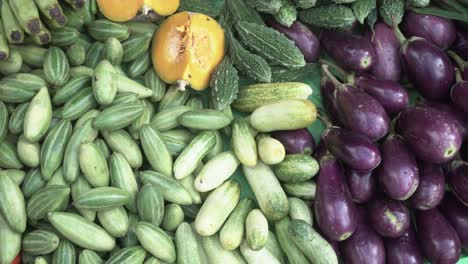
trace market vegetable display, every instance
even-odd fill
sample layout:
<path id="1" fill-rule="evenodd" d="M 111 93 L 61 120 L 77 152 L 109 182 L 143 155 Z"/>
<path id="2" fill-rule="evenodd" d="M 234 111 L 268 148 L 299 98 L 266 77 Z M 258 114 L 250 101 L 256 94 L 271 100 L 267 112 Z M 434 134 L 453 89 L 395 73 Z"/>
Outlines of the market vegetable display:
<path id="1" fill-rule="evenodd" d="M 9 0 L 0 5 L 0 264 L 22 263 L 208 263 L 332 263 L 424 263 L 457 263 L 468 246 L 468 153 L 467 81 L 468 69 L 467 1 L 283 0 L 175 0 L 167 1 L 149 0 L 127 1 L 101 0 Z"/>

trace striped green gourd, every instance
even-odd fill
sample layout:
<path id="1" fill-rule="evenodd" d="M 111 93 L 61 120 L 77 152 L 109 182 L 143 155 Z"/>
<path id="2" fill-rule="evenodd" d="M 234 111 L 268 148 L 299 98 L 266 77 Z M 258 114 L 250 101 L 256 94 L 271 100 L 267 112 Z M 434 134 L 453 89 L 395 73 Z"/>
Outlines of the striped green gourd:
<path id="1" fill-rule="evenodd" d="M 36 142 L 40 140 L 46 133 L 49 127 L 52 117 L 52 107 L 50 97 L 47 88 L 43 87 L 34 97 L 30 103 L 27 110 L 25 114 L 24 123 L 24 134 L 25 138 L 32 142 Z"/>
<path id="2" fill-rule="evenodd" d="M 122 61 L 123 53 L 123 48 L 121 43 L 118 39 L 114 38 L 111 37 L 106 40 L 104 44 L 103 58 L 110 62 L 113 65 L 120 65 Z"/>
<path id="3" fill-rule="evenodd" d="M 21 247 L 22 238 L 22 234 L 18 233 L 11 229 L 7 223 L 3 219 L 0 214 L 0 236 L 2 239 L 0 242 L 0 263 L 10 263 L 16 258 L 20 251 Z"/>
<path id="4" fill-rule="evenodd" d="M 20 169 L 24 166 L 19 158 L 17 151 L 14 145 L 6 140 L 2 142 L 0 142 L 0 167 L 4 169 Z"/>
<path id="5" fill-rule="evenodd" d="M 60 117 L 64 119 L 74 120 L 77 119 L 87 112 L 97 107 L 97 103 L 93 94 L 91 87 L 88 87 L 81 90 L 75 94 L 66 102 L 61 110 Z"/>
<path id="6" fill-rule="evenodd" d="M 79 176 L 71 185 L 71 191 L 72 201 L 76 201 L 80 195 L 92 189 L 92 187 L 84 177 L 85 176 Z M 96 217 L 96 211 L 84 209 L 81 209 L 77 208 L 78 212 L 84 217 L 91 221 L 94 221 Z"/>
<path id="7" fill-rule="evenodd" d="M 140 167 L 143 161 L 142 154 L 140 148 L 136 142 L 129 133 L 124 130 L 117 130 L 115 131 L 101 131 L 101 133 L 111 150 L 120 154 L 125 157 L 131 167 L 135 169 Z"/>
<path id="8" fill-rule="evenodd" d="M 130 202 L 126 206 L 130 211 L 136 213 L 137 211 L 137 203 L 136 205 L 138 189 L 139 189 L 135 176 L 130 165 L 123 155 L 119 153 L 114 153 L 110 156 L 109 163 L 110 173 L 110 177 L 111 185 L 126 191 L 130 197 Z"/>
<path id="9" fill-rule="evenodd" d="M 86 192 L 81 194 L 74 202 L 74 206 L 81 209 L 87 209 L 99 211 L 111 209 L 124 205 L 128 203 L 130 198 L 127 192 L 118 188 L 112 187 L 98 187 Z"/>
<path id="10" fill-rule="evenodd" d="M 112 131 L 121 129 L 127 127 L 142 115 L 144 110 L 143 105 L 139 100 L 138 102 L 126 104 L 119 104 L 114 106 L 110 106 L 104 109 L 94 120 L 93 125 L 96 129 L 101 130 L 105 130 Z"/>
<path id="11" fill-rule="evenodd" d="M 25 199 L 18 185 L 9 178 L 11 177 L 0 177 L 0 212 L 2 216 L 5 221 L 13 231 L 21 233 L 25 231 L 26 227 L 26 212 Z"/>
<path id="12" fill-rule="evenodd" d="M 142 183 L 147 184 L 151 184 L 157 187 L 162 193 L 164 200 L 181 205 L 189 205 L 193 203 L 192 199 L 190 195 L 187 191 L 179 182 L 174 179 L 161 174 L 154 171 L 142 171 L 140 176 Z"/>
<path id="13" fill-rule="evenodd" d="M 79 76 L 81 77 L 76 77 L 72 78 L 63 86 L 56 91 L 52 98 L 52 103 L 55 105 L 60 105 L 65 103 L 77 93 L 81 90 L 85 88 L 90 86 L 91 82 L 91 77 L 87 76 Z"/>
<path id="14" fill-rule="evenodd" d="M 41 171 L 40 168 L 34 168 L 36 169 L 32 169 L 27 173 L 25 178 L 21 187 L 21 191 L 25 198 L 30 198 L 33 194 L 46 185 L 46 183 L 42 177 Z"/>
<path id="15" fill-rule="evenodd" d="M 98 254 L 91 250 L 85 249 L 79 254 L 78 259 L 78 263 L 81 264 L 103 264 L 104 262 Z"/>
<path id="16" fill-rule="evenodd" d="M 6 105 L 2 102 L 0 102 L 0 141 L 3 141 L 7 135 L 8 131 L 9 119 L 9 114 Z"/>
<path id="17" fill-rule="evenodd" d="M 136 246 L 132 247 L 124 248 L 118 251 L 113 255 L 105 262 L 108 264 L 142 264 L 144 261 L 147 253 L 145 249 L 140 246 Z"/>
<path id="18" fill-rule="evenodd" d="M 29 167 L 34 168 L 40 165 L 40 151 L 41 147 L 39 143 L 37 142 L 33 142 L 35 143 L 30 142 L 22 135 L 18 138 L 17 147 L 17 151 L 18 157 L 23 164 Z"/>
<path id="19" fill-rule="evenodd" d="M 71 45 L 66 49 L 66 54 L 68 58 L 69 62 L 71 66 L 79 66 L 83 64 L 86 58 L 86 50 L 85 46 L 79 43 L 75 43 Z"/>
<path id="20" fill-rule="evenodd" d="M 231 123 L 232 119 L 221 111 L 212 109 L 201 109 L 199 110 L 194 110 L 188 111 L 182 114 L 178 119 L 179 124 L 183 126 L 191 129 L 202 130 L 218 130 L 227 126 Z"/>
<path id="21" fill-rule="evenodd" d="M 106 19 L 98 19 L 87 25 L 88 32 L 91 37 L 98 41 L 105 41 L 110 38 L 115 38 L 121 41 L 126 40 L 130 36 L 130 32 L 128 27 L 123 24 L 110 21 Z"/>
<path id="22" fill-rule="evenodd" d="M 175 242 L 177 250 L 177 261 L 180 263 L 185 263 L 200 264 L 204 263 L 200 254 L 198 242 L 194 232 L 191 227 L 188 223 L 184 222 L 179 225 L 175 233 Z"/>
<path id="23" fill-rule="evenodd" d="M 22 133 L 23 129 L 24 119 L 29 103 L 23 103 L 18 105 L 17 105 L 13 112 L 11 114 L 9 120 L 8 129 L 11 134 L 17 135 L 21 133 Z"/>
<path id="24" fill-rule="evenodd" d="M 171 85 L 167 90 L 163 97 L 159 103 L 158 110 L 158 112 L 171 108 L 179 106 L 184 106 L 188 99 L 189 99 L 190 93 L 188 93 L 179 89 L 176 85 Z"/>
<path id="25" fill-rule="evenodd" d="M 145 221 L 153 224 L 158 227 L 162 221 L 164 213 L 164 201 L 163 196 L 161 190 L 154 186 L 150 184 L 145 184 L 142 188 L 138 194 L 137 203 L 139 217 L 141 221 Z"/>
<path id="26" fill-rule="evenodd" d="M 72 125 L 70 121 L 66 120 L 61 120 L 49 133 L 45 139 L 42 145 L 40 157 L 41 157 L 41 171 L 43 176 L 45 180 L 49 180 L 56 169 L 59 168 L 62 163 L 65 149 L 70 138 L 72 133 Z"/>
<path id="27" fill-rule="evenodd" d="M 47 186 L 39 190 L 31 196 L 27 203 L 27 215 L 29 219 L 33 220 L 37 220 L 45 218 L 49 212 L 56 211 L 63 211 L 68 204 L 70 192 L 70 188 L 68 186 L 50 185 L 52 186 Z"/>
<path id="28" fill-rule="evenodd" d="M 161 227 L 165 230 L 169 232 L 175 232 L 178 227 L 184 220 L 185 215 L 183 210 L 181 206 L 177 204 L 169 204 L 164 207 L 164 216 L 162 220 Z"/>
<path id="29" fill-rule="evenodd" d="M 139 221 L 139 219 L 137 215 L 132 213 L 128 213 L 128 216 L 129 226 L 127 234 L 119 239 L 119 244 L 123 247 L 129 247 L 138 245 L 139 243 L 135 233 L 135 228 Z"/>
<path id="30" fill-rule="evenodd" d="M 97 102 L 101 105 L 108 105 L 112 103 L 117 93 L 117 72 L 110 62 L 106 60 L 101 60 L 97 65 L 94 71 L 94 75 L 92 81 L 93 94 Z"/>
<path id="31" fill-rule="evenodd" d="M 190 111 L 191 109 L 190 107 L 186 106 L 177 106 L 175 107 L 169 108 L 158 112 L 152 119 L 150 123 L 150 126 L 155 129 L 161 132 L 167 131 L 175 128 L 179 126 L 178 118 L 184 113 Z"/>
<path id="32" fill-rule="evenodd" d="M 154 115 L 155 109 L 153 103 L 146 99 L 141 99 L 141 103 L 143 106 L 143 111 L 142 115 L 131 124 L 129 128 L 129 131 L 135 139 L 140 139 L 140 137 L 139 132 L 143 125 L 147 125 L 150 124 L 151 120 Z"/>
<path id="33" fill-rule="evenodd" d="M 50 46 L 48 50 L 45 57 L 44 62 L 44 71 L 46 79 L 49 83 L 55 86 L 61 86 L 65 84 L 68 80 L 70 76 L 70 66 L 66 54 L 59 48 L 54 46 Z"/>
<path id="34" fill-rule="evenodd" d="M 169 236 L 161 229 L 148 222 L 140 222 L 136 227 L 136 234 L 142 246 L 150 253 L 154 256 L 163 261 L 170 263 L 174 263 L 176 259 L 176 252 L 174 244 Z"/>
<path id="35" fill-rule="evenodd" d="M 159 77 L 155 71 L 151 66 L 146 73 L 144 77 L 145 85 L 146 87 L 150 88 L 153 92 L 152 97 L 151 95 L 150 99 L 152 102 L 159 102 L 163 97 L 166 91 L 166 85 Z"/>
<path id="36" fill-rule="evenodd" d="M 104 49 L 105 45 L 103 43 L 99 42 L 94 42 L 89 48 L 87 52 L 86 58 L 83 64 L 85 66 L 94 69 L 104 56 Z"/>
<path id="37" fill-rule="evenodd" d="M 79 162 L 81 171 L 90 184 L 95 187 L 104 187 L 109 185 L 109 181 L 110 177 L 108 165 L 106 160 L 103 154 L 97 147 L 94 143 L 90 142 L 85 142 L 80 145 L 79 151 Z"/>
<path id="38" fill-rule="evenodd" d="M 59 264 L 57 263 L 64 264 L 72 264 L 76 263 L 77 257 L 76 249 L 74 244 L 67 240 L 61 240 L 59 245 L 55 251 L 54 252 L 52 258 L 52 263 L 55 264 Z"/>
<path id="39" fill-rule="evenodd" d="M 152 37 L 152 33 L 144 33 L 139 35 L 133 36 L 126 40 L 122 43 L 123 51 L 123 57 L 122 62 L 129 62 L 134 60 L 140 55 L 148 50 Z"/>
<path id="40" fill-rule="evenodd" d="M 149 51 L 148 51 L 141 54 L 128 64 L 127 69 L 127 73 L 130 78 L 137 78 L 141 76 L 152 66 L 152 62 L 151 55 Z"/>
<path id="41" fill-rule="evenodd" d="M 57 28 L 50 31 L 51 37 L 51 45 L 57 46 L 60 47 L 66 47 L 72 45 L 78 38 L 81 33 L 76 29 L 71 27 L 65 26 L 66 27 Z"/>
<path id="42" fill-rule="evenodd" d="M 59 245 L 60 240 L 58 236 L 52 232 L 44 230 L 36 230 L 26 234 L 23 239 L 22 246 L 22 250 L 28 254 L 37 255 L 43 255 L 48 254 L 54 251 Z"/>
<path id="43" fill-rule="evenodd" d="M 150 125 L 143 125 L 140 129 L 140 139 L 142 147 L 146 157 L 152 168 L 156 171 L 168 176 L 172 176 L 173 161 L 170 153 L 167 148 L 167 147 L 160 134 L 157 130 L 152 128 Z"/>
<path id="44" fill-rule="evenodd" d="M 129 226 L 129 221 L 127 213 L 124 207 L 120 206 L 115 208 L 99 211 L 97 213 L 97 217 L 101 226 L 111 235 L 116 238 L 123 237 L 128 232 Z"/>

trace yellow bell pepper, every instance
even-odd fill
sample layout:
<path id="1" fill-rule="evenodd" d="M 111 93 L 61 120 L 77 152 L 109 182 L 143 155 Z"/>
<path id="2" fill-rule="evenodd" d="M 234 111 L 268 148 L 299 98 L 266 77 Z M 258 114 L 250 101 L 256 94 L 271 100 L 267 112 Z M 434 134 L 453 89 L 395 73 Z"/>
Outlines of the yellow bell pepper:
<path id="1" fill-rule="evenodd" d="M 177 82 L 180 84 L 180 88 L 184 89 L 185 85 L 189 85 L 196 90 L 203 90 L 207 88 L 212 74 L 218 64 L 222 61 L 225 51 L 225 39 L 224 32 L 220 25 L 212 18 L 203 14 L 187 12 L 180 12 L 168 18 L 163 22 L 154 36 L 152 48 L 152 55 L 153 65 L 160 78 L 166 82 L 171 84 Z"/>
<path id="2" fill-rule="evenodd" d="M 123 22 L 128 21 L 135 17 L 138 12 L 142 7 L 144 3 L 143 0 L 97 0 L 97 2 L 99 9 L 104 16 L 110 20 L 118 22 Z"/>

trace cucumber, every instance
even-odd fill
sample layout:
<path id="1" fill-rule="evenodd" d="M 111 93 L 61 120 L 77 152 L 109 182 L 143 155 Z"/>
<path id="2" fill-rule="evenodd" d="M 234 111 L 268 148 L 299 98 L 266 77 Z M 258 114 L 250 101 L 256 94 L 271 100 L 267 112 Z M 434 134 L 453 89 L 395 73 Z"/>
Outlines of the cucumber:
<path id="1" fill-rule="evenodd" d="M 64 237 L 82 248 L 98 251 L 111 251 L 115 246 L 115 239 L 99 226 L 91 221 L 76 214 L 72 213 L 52 212 L 48 214 L 48 220 Z"/>
<path id="2" fill-rule="evenodd" d="M 65 240 L 61 240 L 59 245 L 55 251 L 54 252 L 52 258 L 52 263 L 55 264 L 59 264 L 57 263 L 64 264 L 72 264 L 76 263 L 76 259 L 77 259 L 75 246 L 69 241 Z"/>
<path id="3" fill-rule="evenodd" d="M 308 263 L 309 261 L 302 251 L 297 247 L 295 243 L 292 243 L 288 232 L 291 220 L 287 217 L 286 217 L 275 223 L 275 231 L 278 238 L 278 242 L 286 255 L 289 263 L 294 264 L 299 264 Z"/>
<path id="4" fill-rule="evenodd" d="M 179 126 L 179 119 L 178 119 L 182 114 L 191 110 L 190 107 L 186 106 L 177 106 L 171 108 L 160 111 L 153 117 L 150 123 L 151 127 L 161 132 L 167 131 L 175 128 Z"/>
<path id="5" fill-rule="evenodd" d="M 184 212 L 181 206 L 176 204 L 168 204 L 164 209 L 164 216 L 162 220 L 161 227 L 165 230 L 169 232 L 175 232 L 178 227 L 184 220 Z"/>
<path id="6" fill-rule="evenodd" d="M 121 43 L 118 39 L 111 37 L 106 40 L 104 44 L 104 48 L 103 55 L 104 59 L 108 61 L 113 65 L 117 66 L 121 64 L 122 59 L 123 55 L 123 48 Z"/>
<path id="7" fill-rule="evenodd" d="M 235 66 L 241 73 L 254 80 L 267 83 L 271 82 L 272 74 L 271 69 L 266 60 L 259 56 L 250 52 L 242 46 L 240 42 L 233 37 L 230 37 L 230 54 L 232 61 Z"/>
<path id="8" fill-rule="evenodd" d="M 245 221 L 250 211 L 254 209 L 255 204 L 251 199 L 247 198 L 242 198 L 223 226 L 219 234 L 219 239 L 223 248 L 226 250 L 234 250 L 239 247 L 241 243 L 244 236 L 245 228 Z"/>
<path id="9" fill-rule="evenodd" d="M 82 172 L 85 177 L 92 186 L 97 187 L 104 187 L 109 185 L 109 178 L 110 178 L 108 165 L 106 160 L 103 154 L 97 147 L 94 143 L 86 142 L 82 143 L 79 149 L 79 164 Z"/>
<path id="10" fill-rule="evenodd" d="M 201 243 L 206 253 L 207 257 L 209 261 L 208 263 L 222 263 L 243 264 L 248 264 L 241 255 L 238 250 L 231 250 L 233 251 L 226 250 L 222 247 L 220 242 L 218 236 L 214 235 L 215 236 L 205 236 L 201 238 Z"/>
<path id="11" fill-rule="evenodd" d="M 103 111 L 98 114 L 93 123 L 93 126 L 98 130 L 103 131 L 101 130 L 112 131 L 122 129 L 128 126 L 140 117 L 143 113 L 144 108 L 142 103 L 139 101 L 134 103 L 113 105 L 106 107 Z"/>
<path id="12" fill-rule="evenodd" d="M 281 247 L 275 234 L 271 231 L 269 231 L 267 245 L 266 243 L 265 249 L 270 253 L 276 257 L 281 263 L 286 263 L 286 257 L 284 252 Z"/>
<path id="13" fill-rule="evenodd" d="M 142 246 L 150 253 L 154 256 L 163 261 L 170 263 L 174 263 L 176 260 L 176 252 L 174 244 L 169 236 L 161 229 L 149 223 L 145 222 L 140 222 L 136 227 L 136 234 Z"/>
<path id="14" fill-rule="evenodd" d="M 338 263 L 338 259 L 334 250 L 328 242 L 323 238 L 306 222 L 302 220 L 291 220 L 290 225 L 289 223 L 288 233 L 290 237 L 296 245 L 307 257 L 312 263 L 327 263 L 329 264 Z"/>
<path id="15" fill-rule="evenodd" d="M 45 186 L 46 182 L 43 179 L 39 168 L 34 168 L 36 169 L 31 169 L 27 174 L 25 178 L 21 187 L 21 191 L 25 198 L 29 198 L 30 197 L 36 192 L 40 189 Z"/>
<path id="16" fill-rule="evenodd" d="M 14 135 L 22 134 L 23 130 L 24 118 L 29 105 L 29 103 L 23 103 L 18 105 L 17 105 L 13 112 L 10 115 L 8 127 L 9 132 Z M 34 166 L 29 166 L 32 167 L 36 167 Z"/>
<path id="17" fill-rule="evenodd" d="M 403 0 L 382 0 L 379 7 L 379 12 L 380 16 L 385 23 L 390 27 L 394 27 L 398 26 L 401 22 L 403 18 L 405 11 L 405 1 Z"/>
<path id="18" fill-rule="evenodd" d="M 119 188 L 125 191 L 129 194 L 130 198 L 130 202 L 126 206 L 130 211 L 136 213 L 137 211 L 137 204 L 138 184 L 134 174 L 130 165 L 123 155 L 119 153 L 113 153 L 110 157 L 109 163 L 110 171 L 110 181 L 112 186 Z"/>
<path id="19" fill-rule="evenodd" d="M 0 177 L 0 214 L 8 225 L 13 231 L 21 233 L 25 231 L 26 227 L 26 209 L 24 197 L 18 185 L 9 178 L 11 177 Z"/>
<path id="20" fill-rule="evenodd" d="M 139 168 L 142 164 L 143 160 L 141 151 L 138 145 L 132 137 L 124 130 L 117 130 L 115 131 L 102 131 L 101 133 L 109 147 L 114 152 L 120 153 L 128 162 L 132 168 Z"/>
<path id="21" fill-rule="evenodd" d="M 78 92 L 91 84 L 91 78 L 88 76 L 82 76 L 80 77 L 76 77 L 71 79 L 63 86 L 59 89 L 57 90 L 52 99 L 53 104 L 56 105 L 60 105 L 65 103 Z"/>
<path id="22" fill-rule="evenodd" d="M 24 123 L 24 135 L 27 140 L 31 142 L 36 142 L 40 140 L 46 133 L 51 121 L 52 117 L 52 107 L 50 97 L 47 88 L 43 86 L 39 91 L 34 97 L 30 103 L 27 110 L 25 114 Z"/>
<path id="23" fill-rule="evenodd" d="M 14 145 L 13 145 L 9 142 L 7 140 L 0 143 L 0 167 L 4 168 L 5 169 L 20 169 L 24 166 L 23 165 L 20 160 Z"/>
<path id="24" fill-rule="evenodd" d="M 143 247 L 139 246 L 133 246 L 135 247 L 130 247 L 121 249 L 119 250 L 109 258 L 106 262 L 106 264 L 142 264 L 144 261 L 147 253 Z"/>
<path id="25" fill-rule="evenodd" d="M 321 28 L 330 29 L 343 29 L 351 27 L 357 20 L 357 19 L 352 10 L 352 9 L 344 5 L 330 4 L 332 5 L 326 5 L 315 7 L 299 12 L 299 19 L 304 22 L 312 26 Z"/>
<path id="26" fill-rule="evenodd" d="M 237 99 L 233 102 L 232 107 L 237 110 L 243 112 L 251 112 L 260 107 L 278 101 L 288 99 L 307 99 L 313 92 L 311 87 L 305 83 L 293 82 L 284 82 L 286 83 L 257 84 L 249 85 L 240 87 Z"/>
<path id="27" fill-rule="evenodd" d="M 289 100 L 284 100 L 268 104 L 256 109 L 252 114 L 250 118 L 250 122 L 253 128 L 261 132 L 269 132 L 279 130 L 292 130 L 307 127 L 315 121 L 317 117 L 317 110 L 314 104 L 308 100 L 291 99 Z"/>
<path id="28" fill-rule="evenodd" d="M 215 142 L 215 134 L 210 131 L 203 131 L 196 136 L 188 145 L 177 158 L 174 163 L 174 167 L 173 169 L 174 173 L 174 177 L 179 180 L 184 178 L 191 174 L 195 170 L 197 165 L 210 150 L 214 146 Z"/>
<path id="29" fill-rule="evenodd" d="M 37 220 L 45 218 L 49 212 L 58 211 L 63 211 L 68 204 L 70 193 L 70 189 L 68 186 L 50 185 L 52 186 L 47 186 L 39 190 L 28 200 L 27 205 L 27 215 L 29 219 L 33 220 Z"/>
<path id="30" fill-rule="evenodd" d="M 239 79 L 238 72 L 234 66 L 230 58 L 226 56 L 216 69 L 213 74 L 210 81 L 211 92 L 211 96 L 213 99 L 214 105 L 216 110 L 221 110 L 230 105 L 235 99 L 238 92 L 239 84 L 238 85 Z"/>
<path id="31" fill-rule="evenodd" d="M 285 149 L 281 142 L 275 139 L 268 136 L 257 136 L 257 145 L 259 158 L 268 165 L 273 165 L 281 163 L 285 157 Z"/>
<path id="32" fill-rule="evenodd" d="M 259 24 L 260 25 L 264 25 L 263 18 L 262 20 L 261 16 L 255 11 L 256 10 L 246 3 L 246 1 L 240 0 L 229 0 L 231 1 L 226 1 L 226 7 L 233 22 L 236 23 L 240 21 L 246 21 Z"/>
<path id="33" fill-rule="evenodd" d="M 122 62 L 129 62 L 134 60 L 139 56 L 147 51 L 149 47 L 152 37 L 152 33 L 144 33 L 139 35 L 133 36 L 126 40 L 122 43 L 123 51 L 123 55 Z"/>
<path id="34" fill-rule="evenodd" d="M 207 192 L 212 190 L 218 187 L 225 181 L 231 177 L 237 169 L 240 163 L 235 154 L 231 151 L 227 151 L 219 154 L 214 157 L 207 162 L 203 167 L 196 177 L 193 185 L 198 191 L 203 192 Z"/>
<path id="35" fill-rule="evenodd" d="M 292 197 L 288 198 L 290 209 L 289 215 L 291 219 L 295 219 L 302 220 L 306 222 L 310 225 L 313 226 L 313 214 L 308 204 L 304 201 L 298 198 L 294 197 Z"/>
<path id="36" fill-rule="evenodd" d="M 110 62 L 106 60 L 101 60 L 97 65 L 94 71 L 94 75 L 92 79 L 92 83 L 93 93 L 96 100 L 100 105 L 107 105 L 111 104 L 114 100 L 117 93 L 117 72 Z"/>
<path id="37" fill-rule="evenodd" d="M 0 241 L 0 263 L 12 263 L 15 257 L 20 253 L 22 237 L 21 239 L 21 233 L 18 233 L 11 229 L 7 223 L 4 220 L 0 214 L 0 237 L 2 238 Z"/>
<path id="38" fill-rule="evenodd" d="M 145 184 L 152 184 L 161 190 L 163 196 L 166 201 L 174 203 L 181 205 L 190 205 L 193 203 L 192 199 L 190 195 L 181 184 L 174 179 L 161 174 L 154 171 L 143 171 L 140 175 L 141 181 Z"/>
<path id="39" fill-rule="evenodd" d="M 261 12 L 272 14 L 274 14 L 278 12 L 283 5 L 283 1 L 281 0 L 272 0 L 268 1 L 262 0 L 249 0 L 246 2 L 248 2 L 256 9 Z"/>
<path id="40" fill-rule="evenodd" d="M 203 262 L 199 252 L 199 247 L 198 242 L 194 233 L 191 227 L 188 223 L 184 222 L 179 225 L 175 233 L 175 242 L 177 250 L 177 263 L 182 264 L 202 264 Z"/>
<path id="41" fill-rule="evenodd" d="M 306 200 L 312 200 L 315 198 L 316 186 L 315 182 L 311 181 L 305 181 L 307 182 L 295 183 L 289 183 L 283 184 L 283 187 L 285 191 L 288 195 Z"/>
<path id="42" fill-rule="evenodd" d="M 257 152 L 257 146 L 254 138 L 250 132 L 249 125 L 244 118 L 236 118 L 233 123 L 232 128 L 232 147 L 236 156 L 241 163 L 246 166 L 253 167 L 257 164 L 258 159 Z"/>
<path id="43" fill-rule="evenodd" d="M 40 156 L 41 162 L 41 171 L 43 176 L 46 181 L 50 179 L 55 171 L 59 168 L 62 163 L 65 149 L 71 136 L 72 132 L 72 125 L 70 121 L 66 120 L 62 120 L 49 132 L 42 145 L 41 150 Z"/>
<path id="44" fill-rule="evenodd" d="M 262 211 L 269 220 L 277 220 L 281 219 L 289 213 L 289 206 L 286 194 L 284 192 L 278 180 L 269 166 L 260 161 L 258 161 L 255 167 L 242 166 L 244 174 L 255 196 Z"/>
<path id="45" fill-rule="evenodd" d="M 160 190 L 156 186 L 149 184 L 147 184 L 142 187 L 138 194 L 137 201 L 138 214 L 141 221 L 145 221 L 150 223 L 156 226 L 160 226 L 163 219 L 164 211 L 164 203 L 163 196 Z"/>
<path id="46" fill-rule="evenodd" d="M 155 71 L 151 66 L 146 73 L 144 77 L 145 85 L 146 87 L 150 88 L 153 92 L 152 97 L 151 95 L 150 99 L 152 102 L 159 102 L 163 97 L 166 91 L 166 85 L 159 77 Z"/>
<path id="47" fill-rule="evenodd" d="M 281 263 L 279 259 L 276 258 L 276 256 L 264 248 L 257 251 L 252 250 L 248 245 L 246 241 L 245 241 L 241 244 L 240 249 L 242 255 L 246 260 L 249 264 L 260 264 L 264 263 L 279 264 Z"/>
<path id="48" fill-rule="evenodd" d="M 87 31 L 91 37 L 98 41 L 105 41 L 110 38 L 115 38 L 121 41 L 126 40 L 130 36 L 130 32 L 128 27 L 123 24 L 110 21 L 106 19 L 99 19 L 94 21 L 87 25 Z"/>
<path id="49" fill-rule="evenodd" d="M 195 221 L 195 227 L 198 233 L 203 236 L 210 236 L 219 231 L 231 212 L 232 212 L 238 203 L 240 198 L 240 185 L 236 181 L 228 180 L 223 184 L 212 192 L 208 196 L 197 215 Z M 219 208 L 223 208 L 223 210 L 219 210 Z"/>
<path id="50" fill-rule="evenodd" d="M 221 110 L 205 109 L 201 109 L 199 110 L 194 110 L 188 111 L 179 116 L 178 119 L 179 124 L 187 128 L 199 130 L 218 130 L 227 126 L 231 123 L 232 119 L 224 114 Z"/>
<path id="51" fill-rule="evenodd" d="M 58 236 L 51 232 L 43 230 L 35 230 L 25 235 L 22 242 L 22 250 L 28 254 L 37 255 L 45 255 L 50 253 L 57 249 L 60 241 Z"/>
<path id="52" fill-rule="evenodd" d="M 92 250 L 84 249 L 79 255 L 78 259 L 78 263 L 81 264 L 103 264 L 104 262 L 98 254 Z"/>
<path id="53" fill-rule="evenodd" d="M 298 68 L 306 65 L 303 55 L 300 50 L 296 47 L 294 43 L 281 33 L 271 28 L 253 23 L 242 21 L 240 21 L 236 26 L 238 32 L 241 40 L 250 49 L 274 64 L 281 65 L 288 68 Z"/>
<path id="54" fill-rule="evenodd" d="M 129 212 L 128 217 L 129 226 L 127 234 L 119 239 L 119 244 L 123 247 L 128 247 L 135 246 L 139 244 L 135 232 L 135 228 L 139 221 L 139 219 L 137 215 Z"/>
<path id="55" fill-rule="evenodd" d="M 124 207 L 120 206 L 112 209 L 100 211 L 97 212 L 97 217 L 101 226 L 111 235 L 116 238 L 122 237 L 127 234 L 129 227 L 129 221 L 127 213 Z"/>
<path id="56" fill-rule="evenodd" d="M 297 17 L 297 12 L 296 7 L 293 3 L 292 0 L 283 0 L 283 4 L 278 12 L 273 15 L 274 19 L 280 24 L 286 27 L 289 27 L 296 21 Z"/>
<path id="57" fill-rule="evenodd" d="M 299 154 L 291 154 L 286 156 L 282 162 L 278 164 L 273 166 L 274 173 L 280 181 L 288 183 L 297 183 L 304 182 L 311 179 L 318 173 L 319 169 L 319 165 L 317 161 L 309 155 Z"/>
<path id="58" fill-rule="evenodd" d="M 50 31 L 51 36 L 51 40 L 50 44 L 55 46 L 62 47 L 67 47 L 75 43 L 81 33 L 76 29 L 71 27 L 65 26 L 66 27 L 57 28 Z"/>
<path id="59" fill-rule="evenodd" d="M 192 200 L 194 204 L 200 204 L 202 203 L 202 199 L 200 194 L 198 190 L 195 189 L 194 185 L 195 177 L 192 175 L 190 175 L 179 181 L 182 186 L 188 191 L 191 196 Z"/>
<path id="60" fill-rule="evenodd" d="M 106 210 L 115 208 L 124 205 L 128 203 L 130 198 L 127 192 L 117 188 L 113 187 L 99 187 L 83 193 L 75 200 L 73 205 L 77 208 L 82 209 L 88 209 L 98 211 Z"/>
<path id="61" fill-rule="evenodd" d="M 65 84 L 68 80 L 70 76 L 70 66 L 66 55 L 59 47 L 51 46 L 48 50 L 45 56 L 44 63 L 44 71 L 46 79 L 51 85 L 57 86 L 61 86 Z"/>
<path id="62" fill-rule="evenodd" d="M 172 157 L 168 149 L 159 132 L 155 129 L 154 129 L 149 125 L 143 125 L 139 131 L 141 144 L 147 160 L 151 166 L 154 170 L 170 177 L 173 173 L 173 162 Z"/>
<path id="63" fill-rule="evenodd" d="M 249 248 L 255 251 L 261 250 L 266 245 L 268 238 L 268 223 L 266 218 L 262 212 L 258 209 L 253 209 L 255 210 L 250 211 L 246 218 L 245 225 L 246 240 Z"/>

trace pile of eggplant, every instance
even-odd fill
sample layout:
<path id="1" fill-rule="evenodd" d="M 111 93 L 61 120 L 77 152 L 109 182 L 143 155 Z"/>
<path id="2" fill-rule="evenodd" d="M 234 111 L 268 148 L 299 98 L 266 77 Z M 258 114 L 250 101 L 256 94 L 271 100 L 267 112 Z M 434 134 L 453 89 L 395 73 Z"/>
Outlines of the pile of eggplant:
<path id="1" fill-rule="evenodd" d="M 339 255 L 348 264 L 399 263 L 403 264 L 422 263 L 426 259 L 433 263 L 457 263 L 464 250 L 468 250 L 468 64 L 468 24 L 437 16 L 418 13 L 406 10 L 401 23 L 390 24 L 378 21 L 374 25 L 335 30 L 312 31 L 297 20 L 290 29 L 270 22 L 269 24 L 293 40 L 311 62 L 317 59 L 319 42 L 324 55 L 320 56 L 322 71 L 321 92 L 324 105 L 320 118 L 327 126 L 313 155 L 320 161 L 321 169 L 318 177 L 315 198 L 311 205 L 314 209 L 317 229 L 332 244 Z M 282 142 L 290 141 L 288 152 L 298 152 L 315 145 L 307 131 L 295 131 L 280 135 Z"/>

